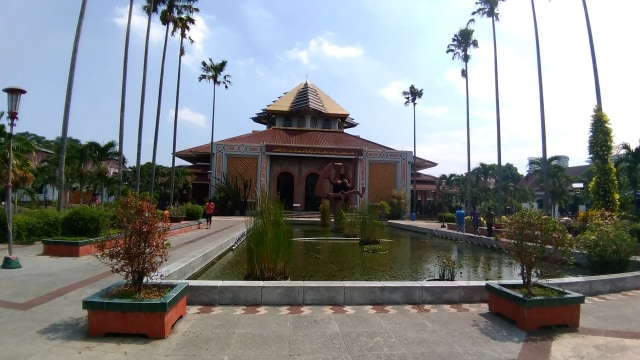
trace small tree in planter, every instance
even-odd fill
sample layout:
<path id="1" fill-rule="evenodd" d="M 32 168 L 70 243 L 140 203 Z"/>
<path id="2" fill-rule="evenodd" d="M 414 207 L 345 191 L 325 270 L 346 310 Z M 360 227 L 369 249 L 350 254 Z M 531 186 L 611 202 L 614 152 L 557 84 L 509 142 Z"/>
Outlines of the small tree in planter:
<path id="1" fill-rule="evenodd" d="M 115 226 L 122 230 L 122 241 L 102 242 L 97 246 L 99 251 L 98 259 L 109 266 L 113 272 L 122 275 L 135 296 L 141 297 L 144 282 L 146 278 L 151 278 L 168 258 L 169 243 L 166 234 L 169 228 L 167 224 L 162 222 L 156 215 L 156 209 L 149 198 L 144 196 L 140 197 L 129 195 L 118 202 L 114 210 Z"/>
<path id="2" fill-rule="evenodd" d="M 508 248 L 513 260 L 518 268 L 527 296 L 531 297 L 535 296 L 533 286 L 533 278 L 543 276 L 540 266 L 571 262 L 570 252 L 573 248 L 573 239 L 568 233 L 565 226 L 558 221 L 538 211 L 529 209 L 524 209 L 506 219 L 504 229 L 500 237 L 510 241 Z"/>
<path id="3" fill-rule="evenodd" d="M 98 247 L 100 260 L 111 268 L 113 272 L 122 275 L 125 281 L 111 286 L 83 300 L 83 308 L 88 310 L 88 331 L 90 336 L 100 336 L 110 333 L 144 334 L 151 338 L 164 338 L 168 336 L 172 326 L 178 319 L 186 314 L 186 303 L 187 283 L 169 284 L 147 283 L 146 280 L 154 278 L 161 265 L 168 259 L 169 243 L 167 239 L 168 224 L 161 221 L 161 217 L 157 215 L 155 206 L 148 196 L 130 195 L 119 200 L 114 209 L 114 223 L 122 232 L 122 240 L 100 243 Z"/>
<path id="4" fill-rule="evenodd" d="M 542 273 L 541 266 L 546 265 L 571 262 L 570 252 L 573 247 L 573 240 L 562 223 L 535 210 L 523 209 L 507 219 L 501 236 L 508 243 L 507 248 L 520 272 L 523 285 L 517 286 L 507 284 L 487 283 L 485 287 L 489 293 L 488 306 L 492 313 L 501 314 L 510 319 L 514 320 L 519 327 L 526 331 L 533 331 L 538 329 L 542 326 L 561 325 L 567 325 L 574 328 L 579 326 L 580 312 L 580 304 L 584 303 L 584 296 L 570 291 L 548 286 L 538 285 L 534 287 L 534 277 L 540 277 Z"/>

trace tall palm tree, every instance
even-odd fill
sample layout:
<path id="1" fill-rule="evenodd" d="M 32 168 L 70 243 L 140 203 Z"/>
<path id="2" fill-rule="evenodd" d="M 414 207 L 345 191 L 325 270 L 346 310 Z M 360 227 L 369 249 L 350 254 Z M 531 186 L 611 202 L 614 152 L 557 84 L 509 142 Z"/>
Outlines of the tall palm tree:
<path id="1" fill-rule="evenodd" d="M 159 125 L 161 109 L 163 85 L 164 74 L 166 54 L 169 32 L 171 25 L 174 24 L 176 16 L 179 16 L 183 14 L 190 14 L 194 12 L 192 5 L 196 0 L 161 0 L 163 1 L 157 5 L 162 5 L 166 6 L 160 11 L 160 21 L 165 27 L 165 33 L 161 64 L 160 69 L 160 77 L 159 82 L 157 104 L 154 135 L 152 159 L 151 181 L 150 193 L 152 197 L 154 192 L 155 167 L 157 155 L 157 146 L 159 131 Z"/>
<path id="2" fill-rule="evenodd" d="M 601 97 L 599 79 L 598 72 L 594 46 L 591 28 L 586 1 L 587 0 L 582 0 L 585 16 L 587 28 L 591 54 L 593 71 L 594 73 L 594 78 L 596 95 L 597 105 L 598 107 L 602 108 L 602 104 Z"/>
<path id="3" fill-rule="evenodd" d="M 87 0 L 82 0 L 76 30 L 72 51 L 68 78 L 63 116 L 60 148 L 61 148 L 58 171 L 59 171 L 58 180 L 58 188 L 63 189 L 65 181 L 64 180 L 64 175 L 67 139 L 70 110 L 75 72 L 75 70 L 77 55 L 86 6 Z M 62 199 L 59 195 L 57 206 L 57 211 L 62 211 Z"/>
<path id="4" fill-rule="evenodd" d="M 494 68 L 495 88 L 496 110 L 497 142 L 497 175 L 496 179 L 497 197 L 497 215 L 501 216 L 503 206 L 501 184 L 503 180 L 502 175 L 501 148 L 501 131 L 500 118 L 498 74 L 497 45 L 496 36 L 495 23 L 499 21 L 499 13 L 498 9 L 500 2 L 504 2 L 506 0 L 476 0 L 476 10 L 472 12 L 472 16 L 478 15 L 482 17 L 490 18 L 492 23 L 493 44 L 494 56 Z"/>
<path id="5" fill-rule="evenodd" d="M 473 37 L 474 31 L 470 26 L 470 21 L 466 26 L 455 33 L 451 41 L 452 41 L 447 47 L 446 53 L 452 53 L 452 59 L 459 59 L 463 64 L 463 68 L 461 71 L 461 76 L 465 79 L 466 99 L 466 119 L 467 141 L 467 203 L 466 205 L 469 210 L 471 207 L 471 181 L 470 150 L 470 131 L 469 108 L 468 66 L 468 63 L 470 59 L 469 51 L 473 48 L 479 48 L 478 41 Z"/>
<path id="6" fill-rule="evenodd" d="M 95 142 L 90 142 L 86 144 L 87 152 L 89 153 L 91 164 L 91 169 L 94 174 L 97 174 L 100 181 L 101 190 L 100 194 L 101 198 L 101 202 L 103 202 L 104 186 L 105 179 L 108 174 L 108 169 L 107 164 L 119 160 L 119 154 L 116 148 L 116 144 L 113 140 L 101 145 Z"/>
<path id="7" fill-rule="evenodd" d="M 213 83 L 213 100 L 211 133 L 210 148 L 210 166 L 211 176 L 214 177 L 213 159 L 214 150 L 213 147 L 214 133 L 215 115 L 216 93 L 216 86 L 223 86 L 227 90 L 232 84 L 230 75 L 223 75 L 226 68 L 227 62 L 226 60 L 222 60 L 218 63 L 214 63 L 210 57 L 208 62 L 202 61 L 201 68 L 202 73 L 198 78 L 199 82 L 205 80 Z M 213 183 L 210 179 L 209 188 L 209 198 L 211 198 L 213 191 Z"/>
<path id="8" fill-rule="evenodd" d="M 123 146 L 124 124 L 126 97 L 127 70 L 128 68 L 128 55 L 129 45 L 130 29 L 133 5 L 133 0 L 130 0 L 127 20 L 127 24 L 125 38 L 125 44 L 123 64 L 123 70 L 121 92 L 120 120 L 119 127 L 119 136 L 118 145 L 119 143 L 118 176 L 117 189 L 116 196 L 119 198 L 121 194 L 121 190 L 123 178 L 123 167 L 124 163 Z"/>
<path id="9" fill-rule="evenodd" d="M 136 192 L 140 194 L 140 181 L 141 157 L 142 137 L 144 118 L 144 109 L 146 90 L 146 82 L 147 72 L 148 54 L 151 20 L 152 14 L 157 13 L 158 11 L 158 1 L 154 0 L 146 0 L 146 4 L 142 7 L 148 16 L 147 23 L 144 52 L 142 81 L 138 129 L 136 164 Z"/>
<path id="10" fill-rule="evenodd" d="M 541 129 L 542 151 L 543 194 L 543 209 L 546 213 L 550 211 L 549 196 L 549 176 L 547 156 L 546 135 L 546 130 L 544 106 L 544 101 L 542 77 L 538 31 L 534 0 L 531 0 L 534 28 L 537 59 L 537 67 L 539 90 L 540 113 L 541 119 Z"/>
<path id="11" fill-rule="evenodd" d="M 181 61 L 184 54 L 184 49 L 183 42 L 185 38 L 191 43 L 193 43 L 193 39 L 188 34 L 191 25 L 195 24 L 195 20 L 189 15 L 179 16 L 175 17 L 173 22 L 172 37 L 177 32 L 179 32 L 180 40 L 180 49 L 179 53 L 178 66 L 176 90 L 176 94 L 174 116 L 173 141 L 171 175 L 171 180 L 170 203 L 173 204 L 173 200 L 175 180 L 175 156 L 176 150 L 177 128 L 180 89 L 181 69 Z M 192 7 L 192 12 L 198 12 L 199 8 Z"/>
<path id="12" fill-rule="evenodd" d="M 415 107 L 417 104 L 417 100 L 422 98 L 423 94 L 423 89 L 418 89 L 412 84 L 409 89 L 402 92 L 402 96 L 405 98 L 404 106 L 413 105 L 413 146 L 414 144 L 413 152 L 412 175 L 414 182 L 413 186 L 412 203 L 412 219 L 415 219 L 417 201 L 416 192 L 417 179 L 416 168 L 416 124 Z"/>

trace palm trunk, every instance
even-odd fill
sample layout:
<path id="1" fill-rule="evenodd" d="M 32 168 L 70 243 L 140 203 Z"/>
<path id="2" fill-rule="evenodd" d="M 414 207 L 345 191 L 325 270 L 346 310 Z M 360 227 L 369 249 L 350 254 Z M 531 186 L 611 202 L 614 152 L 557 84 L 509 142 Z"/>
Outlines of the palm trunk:
<path id="1" fill-rule="evenodd" d="M 146 33 L 143 66 L 143 74 L 141 90 L 141 94 L 139 118 L 138 131 L 136 165 L 136 191 L 139 195 L 140 191 L 141 159 L 142 134 L 143 130 L 144 114 L 145 93 L 146 83 L 147 69 L 148 57 L 149 41 L 151 18 L 151 11 L 149 11 Z M 153 0 L 151 3 L 151 8 L 153 8 L 154 2 Z"/>
<path id="2" fill-rule="evenodd" d="M 169 24 L 166 24 L 165 35 L 161 64 L 159 85 L 158 94 L 154 137 L 152 157 L 151 171 L 151 175 L 150 194 L 153 198 L 155 183 L 156 162 L 157 152 L 157 147 L 159 131 L 159 127 L 161 107 L 163 84 L 167 45 L 169 29 Z M 175 111 L 177 112 L 177 108 Z"/>
<path id="3" fill-rule="evenodd" d="M 210 147 L 210 167 L 209 190 L 209 199 L 211 199 L 213 195 L 213 181 L 215 173 L 214 172 L 214 135 L 215 113 L 216 91 L 216 85 L 214 80 L 213 93 L 213 97 L 212 120 L 211 136 Z"/>
<path id="4" fill-rule="evenodd" d="M 593 68 L 596 94 L 597 104 L 598 107 L 602 108 L 602 104 L 601 97 L 599 79 L 598 72 L 593 39 L 592 34 L 588 12 L 586 0 L 582 0 L 585 16 L 588 34 Z"/>
<path id="5" fill-rule="evenodd" d="M 499 95 L 498 67 L 497 46 L 495 26 L 495 18 L 492 17 L 493 42 L 494 58 L 495 89 L 496 105 L 496 114 L 497 136 L 497 177 L 496 181 L 497 195 L 497 201 L 498 205 L 497 214 L 500 218 L 502 214 L 503 204 L 502 181 L 503 183 L 502 173 L 501 150 L 501 129 L 500 118 Z"/>
<path id="6" fill-rule="evenodd" d="M 132 17 L 133 0 L 130 0 L 125 40 L 125 45 L 123 65 L 122 85 L 121 92 L 120 122 L 119 127 L 119 149 L 118 172 L 117 197 L 118 199 L 121 195 L 123 176 L 123 167 L 124 163 L 123 148 L 124 120 L 125 114 L 126 92 L 127 69 L 128 61 L 128 55 L 131 19 Z"/>
<path id="7" fill-rule="evenodd" d="M 549 212 L 549 180 L 548 171 L 549 165 L 547 159 L 546 132 L 544 104 L 543 88 L 541 68 L 540 52 L 538 31 L 534 0 L 531 0 L 536 46 L 539 92 L 541 123 L 542 152 L 543 188 L 543 209 L 545 212 Z"/>
<path id="8" fill-rule="evenodd" d="M 183 43 L 184 38 L 185 37 L 181 36 L 180 43 L 180 47 L 177 78 L 176 93 L 174 116 L 173 142 L 172 154 L 171 177 L 170 202 L 173 205 L 173 200 L 175 184 L 175 156 L 176 150 L 177 128 L 178 115 L 179 99 L 180 88 L 181 72 L 181 63 Z"/>
<path id="9" fill-rule="evenodd" d="M 469 99 L 468 76 L 468 69 L 467 62 L 465 62 L 465 77 L 466 99 L 466 119 L 467 141 L 467 175 L 466 173 L 467 181 L 467 209 L 471 209 L 471 178 L 470 155 L 470 126 L 469 103 Z"/>
<path id="10" fill-rule="evenodd" d="M 415 105 L 415 101 L 413 104 L 413 146 L 414 144 L 413 153 L 412 175 L 413 181 L 413 187 L 412 204 L 413 202 L 412 210 L 413 216 L 417 216 L 416 210 L 417 202 L 416 190 L 417 185 L 416 170 L 417 169 L 416 164 L 416 126 Z"/>
<path id="11" fill-rule="evenodd" d="M 58 188 L 63 189 L 65 184 L 64 173 L 66 153 L 66 149 L 68 129 L 71 103 L 77 55 L 86 6 L 87 0 L 82 0 L 74 41 L 70 65 L 66 92 L 65 105 L 63 115 L 62 129 L 60 149 Z M 63 200 L 59 195 L 57 210 L 62 211 Z"/>

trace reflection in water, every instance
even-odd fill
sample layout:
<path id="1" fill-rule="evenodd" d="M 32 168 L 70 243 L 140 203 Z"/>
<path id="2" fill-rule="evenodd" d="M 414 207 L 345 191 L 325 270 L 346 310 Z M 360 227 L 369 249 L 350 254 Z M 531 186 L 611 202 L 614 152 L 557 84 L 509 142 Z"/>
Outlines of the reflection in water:
<path id="1" fill-rule="evenodd" d="M 385 238 L 394 240 L 382 242 L 389 252 L 382 254 L 373 254 L 362 251 L 356 240 L 338 238 L 327 229 L 309 225 L 310 226 L 294 226 L 294 241 L 292 248 L 292 265 L 289 280 L 348 281 L 366 280 L 387 281 L 419 281 L 437 278 L 435 265 L 437 254 L 443 252 L 451 255 L 453 259 L 463 263 L 463 267 L 455 280 L 475 281 L 519 279 L 517 270 L 512 267 L 507 254 L 497 251 L 388 227 Z M 244 243 L 234 251 L 229 252 L 215 262 L 197 278 L 201 280 L 242 280 L 245 274 L 246 262 L 246 247 Z M 565 275 L 583 275 L 587 274 L 583 268 L 565 269 Z M 310 240 L 319 237 L 324 240 Z"/>

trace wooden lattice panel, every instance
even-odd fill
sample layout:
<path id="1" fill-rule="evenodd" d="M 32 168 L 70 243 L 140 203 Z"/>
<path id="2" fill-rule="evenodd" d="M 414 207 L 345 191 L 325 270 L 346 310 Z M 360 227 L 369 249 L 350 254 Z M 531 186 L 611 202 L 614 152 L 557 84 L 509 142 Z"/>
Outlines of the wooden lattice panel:
<path id="1" fill-rule="evenodd" d="M 226 174 L 228 179 L 232 179 L 234 177 L 240 177 L 246 180 L 251 180 L 252 188 L 250 198 L 255 198 L 255 191 L 258 181 L 257 182 L 258 164 L 258 157 L 241 157 L 229 156 L 227 160 Z"/>
<path id="2" fill-rule="evenodd" d="M 397 189 L 396 178 L 397 172 L 396 163 L 369 163 L 368 174 L 368 200 L 372 203 L 376 203 L 382 200 L 389 202 L 391 199 L 392 190 Z"/>

